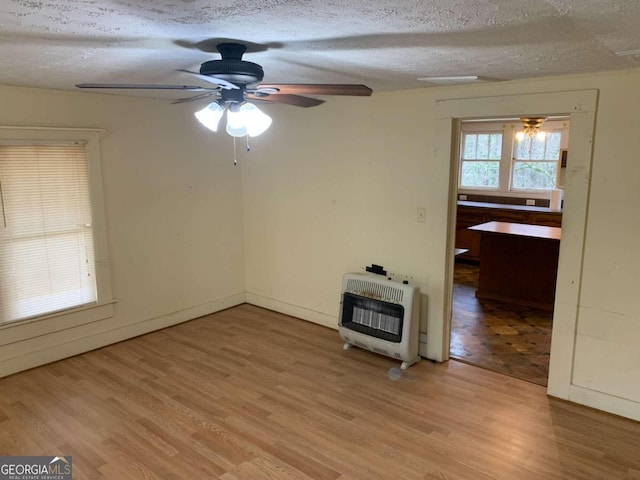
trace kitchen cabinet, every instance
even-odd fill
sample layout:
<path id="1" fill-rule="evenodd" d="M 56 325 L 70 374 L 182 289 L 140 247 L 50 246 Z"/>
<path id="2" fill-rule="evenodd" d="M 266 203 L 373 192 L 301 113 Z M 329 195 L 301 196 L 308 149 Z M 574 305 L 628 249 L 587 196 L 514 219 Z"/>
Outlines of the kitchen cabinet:
<path id="1" fill-rule="evenodd" d="M 475 297 L 502 301 L 552 311 L 554 304 L 561 232 L 561 228 L 517 223 L 492 221 L 471 227 L 472 231 L 480 233 L 482 238 L 478 288 Z"/>

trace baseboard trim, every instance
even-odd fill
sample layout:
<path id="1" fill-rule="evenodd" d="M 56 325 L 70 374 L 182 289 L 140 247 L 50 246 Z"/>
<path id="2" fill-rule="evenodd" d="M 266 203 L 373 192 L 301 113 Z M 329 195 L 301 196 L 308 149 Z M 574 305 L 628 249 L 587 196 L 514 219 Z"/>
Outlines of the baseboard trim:
<path id="1" fill-rule="evenodd" d="M 583 405 L 610 413 L 635 420 L 640 422 L 640 403 L 630 400 L 578 386 L 571 384 L 568 400 Z"/>
<path id="2" fill-rule="evenodd" d="M 302 307 L 252 293 L 246 292 L 246 303 L 271 310 L 281 313 L 337 330 L 338 318 L 328 314 L 312 310 Z"/>
<path id="3" fill-rule="evenodd" d="M 246 303 L 271 310 L 330 328 L 337 330 L 338 318 L 331 315 L 309 309 L 252 293 L 246 292 Z M 420 333 L 419 354 L 421 357 L 428 358 L 427 354 L 426 333 Z"/>
<path id="4" fill-rule="evenodd" d="M 243 292 L 158 317 L 140 321 L 113 329 L 97 332 L 89 335 L 36 350 L 28 351 L 28 340 L 24 341 L 26 353 L 9 358 L 0 359 L 0 378 L 5 376 L 73 356 L 151 332 L 236 306 L 245 303 L 245 296 Z"/>
<path id="5" fill-rule="evenodd" d="M 33 351 L 0 361 L 0 378 L 9 375 L 83 353 L 157 330 L 175 325 L 242 304 L 247 303 L 291 316 L 333 329 L 337 329 L 337 317 L 249 292 L 236 294 L 165 315 L 89 335 L 42 349 Z M 571 385 L 568 400 L 576 403 L 635 420 L 640 422 L 640 403 L 578 386 Z"/>

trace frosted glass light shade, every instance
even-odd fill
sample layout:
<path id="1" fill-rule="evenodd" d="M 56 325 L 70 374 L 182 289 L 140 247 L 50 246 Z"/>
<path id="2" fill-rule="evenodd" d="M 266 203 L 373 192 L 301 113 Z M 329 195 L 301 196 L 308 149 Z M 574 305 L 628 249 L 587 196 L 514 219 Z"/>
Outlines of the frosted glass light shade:
<path id="1" fill-rule="evenodd" d="M 216 102 L 213 102 L 203 109 L 199 111 L 195 112 L 196 118 L 207 128 L 212 131 L 216 132 L 218 127 L 219 122 L 225 110 L 224 108 Z"/>
<path id="2" fill-rule="evenodd" d="M 227 113 L 227 121 L 226 130 L 229 135 L 236 137 L 241 137 L 247 135 L 248 132 L 245 123 L 245 119 L 242 111 L 232 111 L 230 108 Z"/>
<path id="3" fill-rule="evenodd" d="M 237 137 L 248 135 L 252 137 L 258 136 L 266 131 L 272 123 L 272 119 L 261 111 L 254 105 L 250 103 L 244 103 L 234 111 L 230 109 L 227 114 L 227 125 L 226 129 L 229 135 Z"/>
<path id="4" fill-rule="evenodd" d="M 270 126 L 272 122 L 271 118 L 260 110 L 254 105 L 250 103 L 244 103 L 240 108 L 240 112 L 243 114 L 246 128 L 249 136 L 254 137 L 264 133 Z"/>

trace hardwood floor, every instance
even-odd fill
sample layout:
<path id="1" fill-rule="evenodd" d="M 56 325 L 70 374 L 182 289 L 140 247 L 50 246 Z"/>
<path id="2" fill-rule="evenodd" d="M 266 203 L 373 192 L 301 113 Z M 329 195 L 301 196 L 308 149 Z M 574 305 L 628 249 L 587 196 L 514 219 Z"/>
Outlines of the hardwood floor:
<path id="1" fill-rule="evenodd" d="M 479 299 L 475 297 L 478 281 L 478 265 L 456 263 L 454 273 L 452 324 L 450 351 L 451 357 L 467 363 L 545 386 L 547 385 L 548 375 L 553 313 L 549 311 L 486 299 Z"/>
<path id="2" fill-rule="evenodd" d="M 345 351 L 336 331 L 248 305 L 235 308 L 0 380 L 0 453 L 4 455 L 73 455 L 74 479 L 316 479 L 320 480 L 379 479 L 563 479 L 640 479 L 640 424 L 547 397 L 543 387 L 454 361 L 439 365 L 423 360 L 394 382 L 388 374 L 399 362 L 356 349 Z"/>

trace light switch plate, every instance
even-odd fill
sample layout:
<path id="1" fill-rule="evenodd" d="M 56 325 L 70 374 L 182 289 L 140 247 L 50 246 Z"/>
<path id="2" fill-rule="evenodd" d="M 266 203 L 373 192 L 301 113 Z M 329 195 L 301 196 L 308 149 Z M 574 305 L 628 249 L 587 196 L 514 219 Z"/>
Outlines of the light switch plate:
<path id="1" fill-rule="evenodd" d="M 426 220 L 426 208 L 422 207 L 418 207 L 420 208 L 417 208 L 417 222 L 422 223 L 424 223 Z"/>

